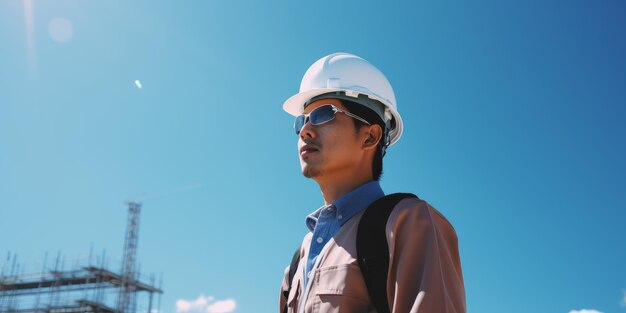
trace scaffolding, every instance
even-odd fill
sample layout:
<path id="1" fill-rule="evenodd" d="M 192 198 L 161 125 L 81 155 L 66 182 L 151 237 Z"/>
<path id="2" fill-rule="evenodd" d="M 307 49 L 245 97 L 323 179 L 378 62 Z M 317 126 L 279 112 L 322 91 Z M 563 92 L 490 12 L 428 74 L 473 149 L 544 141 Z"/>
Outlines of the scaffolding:
<path id="1" fill-rule="evenodd" d="M 142 276 L 135 262 L 138 237 L 139 216 L 141 204 L 136 202 L 127 202 L 129 209 L 129 216 L 124 247 L 124 254 L 120 274 L 108 269 L 105 252 L 99 257 L 93 257 L 91 252 L 86 265 L 77 260 L 69 270 L 64 269 L 65 262 L 59 253 L 52 269 L 46 265 L 47 254 L 40 271 L 29 272 L 17 263 L 17 256 L 9 253 L 0 270 L 0 313 L 148 313 L 153 313 L 154 294 L 158 295 L 157 311 L 160 306 L 160 300 L 162 279 L 157 283 L 154 274 L 147 277 Z M 145 298 L 147 306 L 138 307 L 138 301 Z"/>

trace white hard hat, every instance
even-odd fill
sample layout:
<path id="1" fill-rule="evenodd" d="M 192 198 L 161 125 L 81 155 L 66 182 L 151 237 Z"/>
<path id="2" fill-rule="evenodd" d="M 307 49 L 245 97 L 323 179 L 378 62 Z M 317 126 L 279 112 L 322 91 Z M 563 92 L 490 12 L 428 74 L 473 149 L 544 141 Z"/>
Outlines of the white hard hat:
<path id="1" fill-rule="evenodd" d="M 396 142 L 402 134 L 403 126 L 401 117 L 398 112 L 394 92 L 388 80 L 381 71 L 364 59 L 355 55 L 346 53 L 334 53 L 318 60 L 307 70 L 301 82 L 299 93 L 289 98 L 282 106 L 285 111 L 294 116 L 298 116 L 302 114 L 306 103 L 313 98 L 325 94 L 334 93 L 346 95 L 338 98 L 348 98 L 373 109 L 370 105 L 366 105 L 363 101 L 356 101 L 365 97 L 380 102 L 384 107 L 384 112 L 375 110 L 387 125 L 385 145 L 390 145 Z"/>

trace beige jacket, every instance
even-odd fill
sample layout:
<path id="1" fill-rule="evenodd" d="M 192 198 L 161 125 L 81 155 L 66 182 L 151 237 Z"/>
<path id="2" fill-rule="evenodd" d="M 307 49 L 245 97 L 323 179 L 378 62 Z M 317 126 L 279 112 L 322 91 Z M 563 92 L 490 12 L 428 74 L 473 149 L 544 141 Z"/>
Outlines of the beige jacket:
<path id="1" fill-rule="evenodd" d="M 399 202 L 393 210 L 386 225 L 388 245 L 390 252 L 390 266 L 387 284 L 387 295 L 392 313 L 466 313 L 465 294 L 456 234 L 454 229 L 441 213 L 424 201 L 414 198 L 407 198 Z M 288 299 L 288 312 L 324 313 L 331 312 L 344 313 L 377 312 L 371 303 L 356 257 L 356 233 L 363 211 L 344 224 L 336 235 L 324 246 L 311 272 L 308 289 L 303 284 L 303 268 L 309 250 L 312 233 L 308 233 L 303 240 L 299 265 L 294 277 Z M 281 289 L 279 312 L 283 311 L 284 300 L 281 292 L 287 288 L 288 271 L 287 267 Z"/>

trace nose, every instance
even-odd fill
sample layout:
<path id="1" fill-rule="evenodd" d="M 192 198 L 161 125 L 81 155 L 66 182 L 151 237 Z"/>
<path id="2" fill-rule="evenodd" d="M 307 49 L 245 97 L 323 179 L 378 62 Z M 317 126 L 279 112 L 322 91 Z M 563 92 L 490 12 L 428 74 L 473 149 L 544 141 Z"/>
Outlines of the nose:
<path id="1" fill-rule="evenodd" d="M 315 126 L 311 124 L 308 118 L 307 118 L 303 126 L 300 131 L 299 135 L 301 139 L 311 139 L 316 137 L 315 129 Z"/>

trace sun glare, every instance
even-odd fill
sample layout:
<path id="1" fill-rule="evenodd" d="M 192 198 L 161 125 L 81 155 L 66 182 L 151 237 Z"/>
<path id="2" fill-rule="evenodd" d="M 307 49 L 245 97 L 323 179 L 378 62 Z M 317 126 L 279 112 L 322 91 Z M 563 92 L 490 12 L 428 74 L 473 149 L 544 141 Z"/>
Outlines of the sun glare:
<path id="1" fill-rule="evenodd" d="M 29 71 L 32 74 L 34 74 L 36 70 L 35 39 L 34 38 L 34 27 L 33 4 L 33 0 L 23 0 L 24 15 L 26 35 L 26 39 L 27 59 Z"/>
<path id="2" fill-rule="evenodd" d="M 64 43 L 68 41 L 72 38 L 74 32 L 72 23 L 68 20 L 64 18 L 55 18 L 48 24 L 48 30 L 50 35 L 53 40 L 59 43 Z"/>

